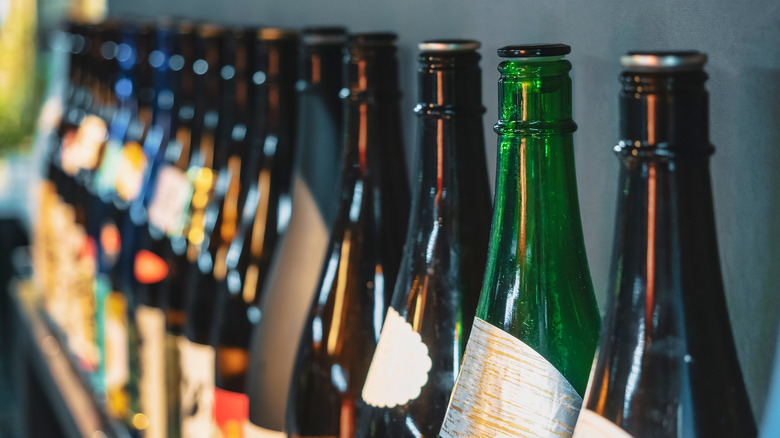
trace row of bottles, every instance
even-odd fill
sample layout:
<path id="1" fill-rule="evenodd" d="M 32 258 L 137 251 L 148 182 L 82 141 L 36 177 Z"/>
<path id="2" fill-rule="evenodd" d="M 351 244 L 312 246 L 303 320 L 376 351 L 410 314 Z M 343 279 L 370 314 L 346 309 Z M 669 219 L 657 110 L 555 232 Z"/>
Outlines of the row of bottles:
<path id="1" fill-rule="evenodd" d="M 708 108 L 704 54 L 696 52 L 638 52 L 622 57 L 619 198 L 608 308 L 602 326 L 591 282 L 580 219 L 574 161 L 570 47 L 562 44 L 519 45 L 500 48 L 497 192 L 491 209 L 485 150 L 478 41 L 437 39 L 419 45 L 416 158 L 417 168 L 410 191 L 404 163 L 397 53 L 392 32 L 348 35 L 344 28 L 326 27 L 303 30 L 227 28 L 179 20 L 150 23 L 105 23 L 95 26 L 72 25 L 70 84 L 59 128 L 53 133 L 35 243 L 37 277 L 47 312 L 66 335 L 69 348 L 106 402 L 106 409 L 137 435 L 152 437 L 271 436 L 347 438 L 356 437 L 751 437 L 757 434 L 736 356 L 719 270 L 709 172 Z"/>

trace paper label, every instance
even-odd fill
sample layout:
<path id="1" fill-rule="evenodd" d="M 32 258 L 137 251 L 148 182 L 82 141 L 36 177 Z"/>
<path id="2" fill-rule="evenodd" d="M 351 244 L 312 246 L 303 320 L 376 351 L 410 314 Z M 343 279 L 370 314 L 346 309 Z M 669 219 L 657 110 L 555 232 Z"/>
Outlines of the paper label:
<path id="1" fill-rule="evenodd" d="M 149 222 L 170 236 L 179 235 L 183 232 L 186 214 L 192 195 L 192 186 L 186 174 L 175 166 L 166 166 L 160 172 L 155 194 L 148 211 Z"/>
<path id="2" fill-rule="evenodd" d="M 122 149 L 121 155 L 116 173 L 115 184 L 115 189 L 119 196 L 126 201 L 131 201 L 135 199 L 140 192 L 142 187 L 147 165 L 147 158 L 143 151 L 141 145 L 135 142 L 127 142 Z"/>
<path id="3" fill-rule="evenodd" d="M 533 349 L 513 336 L 476 317 L 474 325 L 467 345 L 461 370 L 455 386 L 440 434 L 442 438 L 490 437 L 495 438 L 555 438 L 571 436 L 583 400 L 561 373 Z"/>
<path id="4" fill-rule="evenodd" d="M 117 140 L 112 138 L 106 144 L 100 166 L 97 172 L 97 176 L 96 185 L 98 193 L 104 196 L 110 194 L 114 187 L 114 180 L 118 174 L 118 169 L 121 157 L 121 145 Z"/>
<path id="5" fill-rule="evenodd" d="M 88 115 L 82 121 L 78 129 L 73 136 L 63 140 L 63 147 L 61 155 L 61 163 L 64 170 L 68 173 L 72 175 L 83 169 L 90 170 L 97 168 L 100 153 L 100 149 L 104 142 L 108 131 L 105 122 L 100 118 L 94 115 Z"/>
<path id="6" fill-rule="evenodd" d="M 365 402 L 376 407 L 392 407 L 405 404 L 419 396 L 422 388 L 428 381 L 428 374 L 432 365 L 428 349 L 421 337 L 406 320 L 396 310 L 391 307 L 388 312 L 373 359 L 371 363 L 363 390 L 362 397 Z"/>
<path id="7" fill-rule="evenodd" d="M 167 263 L 159 256 L 148 250 L 140 250 L 136 255 L 134 259 L 134 276 L 137 281 L 142 284 L 152 284 L 159 283 L 167 277 L 169 270 Z"/>
<path id="8" fill-rule="evenodd" d="M 123 418 L 128 408 L 129 401 L 126 390 L 130 375 L 129 368 L 129 354 L 127 316 L 127 301 L 122 293 L 114 291 L 109 294 L 105 304 L 106 312 L 104 329 L 105 333 L 105 378 L 109 409 L 116 418 Z"/>
<path id="9" fill-rule="evenodd" d="M 287 434 L 283 432 L 268 429 L 257 426 L 252 423 L 248 421 L 244 424 L 244 438 L 287 438 Z"/>
<path id="10" fill-rule="evenodd" d="M 190 438 L 212 438 L 214 433 L 214 372 L 215 352 L 211 346 L 198 344 L 190 341 L 185 338 L 179 338 L 179 349 L 181 376 L 180 390 L 181 394 L 181 408 L 182 436 Z"/>
<path id="11" fill-rule="evenodd" d="M 573 438 L 631 438 L 633 437 L 621 428 L 595 412 L 583 408 L 579 415 L 574 432 Z"/>
<path id="12" fill-rule="evenodd" d="M 248 421 L 249 398 L 246 394 L 228 391 L 216 388 L 214 393 L 216 422 L 220 433 L 220 437 L 225 438 L 239 438 L 243 437 L 244 426 Z"/>
<path id="13" fill-rule="evenodd" d="M 146 416 L 146 421 L 137 422 L 146 426 L 144 436 L 148 438 L 163 438 L 167 436 L 167 405 L 165 373 L 165 315 L 161 309 L 148 306 L 139 306 L 136 310 L 136 318 L 140 342 L 140 349 L 139 353 L 141 366 L 139 382 L 139 392 L 141 415 Z"/>

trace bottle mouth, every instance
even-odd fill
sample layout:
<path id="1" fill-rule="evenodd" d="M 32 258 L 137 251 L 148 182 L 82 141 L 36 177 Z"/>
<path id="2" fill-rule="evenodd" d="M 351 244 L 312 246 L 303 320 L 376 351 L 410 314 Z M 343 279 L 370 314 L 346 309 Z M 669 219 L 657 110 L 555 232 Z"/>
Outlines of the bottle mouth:
<path id="1" fill-rule="evenodd" d="M 430 40 L 424 41 L 418 44 L 418 50 L 425 52 L 450 52 L 471 51 L 475 51 L 481 47 L 481 43 L 475 40 L 461 39 L 442 39 L 440 40 Z"/>
<path id="2" fill-rule="evenodd" d="M 649 72 L 668 72 L 700 70 L 707 61 L 707 55 L 697 51 L 632 51 L 621 57 L 621 64 L 626 71 Z"/>
<path id="3" fill-rule="evenodd" d="M 543 44 L 533 44 L 511 45 L 505 46 L 497 50 L 498 56 L 502 58 L 510 58 L 516 60 L 520 60 L 537 61 L 562 59 L 564 55 L 571 53 L 571 47 L 565 44 L 555 43 L 553 44 L 545 43 Z"/>
<path id="4" fill-rule="evenodd" d="M 335 26 L 331 27 L 311 27 L 305 28 L 302 32 L 303 36 L 302 39 L 303 43 L 308 45 L 331 44 L 343 44 L 346 42 L 347 38 L 346 28 L 342 27 Z"/>

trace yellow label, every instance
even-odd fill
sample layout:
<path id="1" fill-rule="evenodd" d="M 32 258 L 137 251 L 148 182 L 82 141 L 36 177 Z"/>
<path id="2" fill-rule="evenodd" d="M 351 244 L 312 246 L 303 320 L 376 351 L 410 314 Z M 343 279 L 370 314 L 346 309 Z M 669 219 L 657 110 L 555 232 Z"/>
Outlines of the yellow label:
<path id="1" fill-rule="evenodd" d="M 128 408 L 129 401 L 126 389 L 129 379 L 129 352 L 127 318 L 127 303 L 123 294 L 118 292 L 111 292 L 106 301 L 105 336 L 106 386 L 108 398 L 108 405 L 111 412 L 116 418 L 123 418 Z"/>
<path id="2" fill-rule="evenodd" d="M 144 153 L 141 145 L 135 142 L 127 142 L 122 149 L 120 161 L 116 172 L 115 189 L 122 198 L 127 201 L 133 201 L 138 195 L 142 187 L 143 180 L 147 165 L 147 159 Z"/>
<path id="3" fill-rule="evenodd" d="M 440 434 L 440 438 L 558 438 L 571 436 L 583 400 L 561 373 L 532 348 L 513 336 L 479 318 L 476 318 L 466 349 L 463 363 Z"/>
<path id="4" fill-rule="evenodd" d="M 574 432 L 573 438 L 631 438 L 633 437 L 621 428 L 595 412 L 585 409 L 580 412 Z"/>

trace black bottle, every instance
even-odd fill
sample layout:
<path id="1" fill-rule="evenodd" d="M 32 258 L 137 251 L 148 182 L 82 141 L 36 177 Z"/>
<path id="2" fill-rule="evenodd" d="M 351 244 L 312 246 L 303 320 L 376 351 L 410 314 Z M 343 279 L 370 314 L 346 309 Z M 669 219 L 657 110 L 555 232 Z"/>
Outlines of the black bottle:
<path id="1" fill-rule="evenodd" d="M 614 148 L 621 162 L 616 229 L 609 293 L 609 304 L 602 331 L 598 353 L 574 436 L 665 437 L 755 437 L 757 432 L 743 382 L 730 327 L 719 263 L 708 158 L 715 151 L 708 138 L 708 94 L 704 86 L 707 76 L 702 69 L 707 57 L 700 52 L 633 52 L 622 58 L 620 143 Z"/>
<path id="2" fill-rule="evenodd" d="M 234 204 L 232 216 L 223 214 L 223 231 L 236 234 L 231 241 L 225 241 L 221 248 L 225 250 L 216 261 L 218 268 L 217 290 L 218 298 L 211 341 L 215 348 L 215 404 L 216 422 L 223 434 L 228 435 L 232 424 L 244 425 L 248 418 L 247 377 L 249 373 L 250 339 L 253 327 L 260 317 L 259 303 L 274 251 L 285 228 L 280 210 L 283 197 L 290 187 L 292 142 L 295 136 L 293 121 L 296 103 L 293 77 L 297 77 L 297 60 L 298 34 L 289 30 L 266 28 L 256 31 L 254 67 L 247 79 L 252 86 L 255 109 L 249 122 L 251 151 L 246 158 L 251 161 L 245 166 L 234 161 L 234 166 L 246 168 L 249 175 L 242 175 L 240 189 L 234 185 L 231 202 L 241 201 L 240 210 Z"/>
<path id="3" fill-rule="evenodd" d="M 327 247 L 337 199 L 342 151 L 343 110 L 339 94 L 343 87 L 343 49 L 346 38 L 345 28 L 310 28 L 303 31 L 299 69 L 297 113 L 295 118 L 294 167 L 292 178 L 292 204 L 283 196 L 280 203 L 280 224 L 287 224 L 287 230 L 274 256 L 264 287 L 262 301 L 263 317 L 256 325 L 252 339 L 250 371 L 248 386 L 251 425 L 278 431 L 283 428 L 284 418 L 291 373 L 301 331 L 309 309 Z"/>
<path id="4" fill-rule="evenodd" d="M 485 155 L 482 119 L 485 110 L 481 101 L 481 72 L 479 66 L 478 42 L 465 40 L 444 40 L 420 43 L 418 74 L 420 98 L 415 110 L 418 117 L 418 174 L 404 252 L 390 307 L 362 394 L 363 402 L 359 410 L 358 437 L 436 437 L 445 415 L 479 298 L 486 257 L 492 210 Z"/>
<path id="5" fill-rule="evenodd" d="M 354 437 L 356 430 L 356 408 L 398 272 L 409 213 L 409 192 L 404 162 L 399 108 L 398 71 L 394 34 L 387 33 L 353 34 L 345 56 L 345 82 L 348 93 L 344 92 L 345 130 L 344 163 L 337 214 L 319 284 L 303 331 L 293 372 L 287 409 L 286 432 L 293 437 L 325 436 Z"/>

